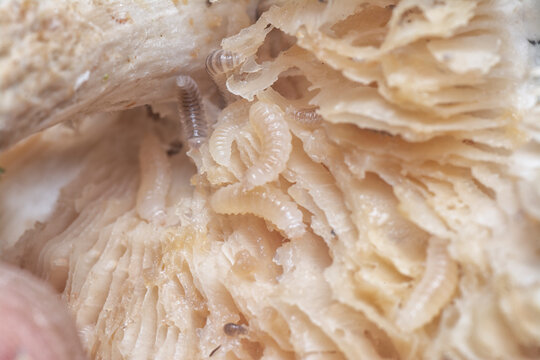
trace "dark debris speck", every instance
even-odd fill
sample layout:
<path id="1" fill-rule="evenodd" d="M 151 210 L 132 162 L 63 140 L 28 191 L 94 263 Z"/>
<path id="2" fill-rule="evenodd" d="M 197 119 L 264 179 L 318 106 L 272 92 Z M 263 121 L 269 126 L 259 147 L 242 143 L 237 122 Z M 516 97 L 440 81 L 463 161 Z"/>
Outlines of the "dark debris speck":
<path id="1" fill-rule="evenodd" d="M 167 154 L 168 156 L 172 156 L 178 154 L 181 150 L 183 146 L 183 143 L 180 141 L 174 141 L 169 144 L 169 149 L 167 150 Z"/>
<path id="2" fill-rule="evenodd" d="M 221 345 L 219 345 L 213 350 L 212 351 L 209 355 L 209 357 L 211 357 L 220 349 Z"/>

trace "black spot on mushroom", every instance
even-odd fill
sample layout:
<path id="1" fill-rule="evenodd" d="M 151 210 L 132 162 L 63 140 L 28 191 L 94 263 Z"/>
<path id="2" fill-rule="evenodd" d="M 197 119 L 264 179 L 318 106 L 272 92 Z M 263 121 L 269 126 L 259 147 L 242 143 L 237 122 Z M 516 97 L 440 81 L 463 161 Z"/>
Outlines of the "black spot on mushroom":
<path id="1" fill-rule="evenodd" d="M 211 357 L 220 349 L 221 345 L 219 345 L 214 349 L 213 349 L 211 353 L 210 352 L 209 357 Z"/>
<path id="2" fill-rule="evenodd" d="M 228 323 L 224 325 L 223 329 L 225 334 L 232 337 L 245 334 L 247 333 L 247 329 L 242 325 L 233 323 Z"/>

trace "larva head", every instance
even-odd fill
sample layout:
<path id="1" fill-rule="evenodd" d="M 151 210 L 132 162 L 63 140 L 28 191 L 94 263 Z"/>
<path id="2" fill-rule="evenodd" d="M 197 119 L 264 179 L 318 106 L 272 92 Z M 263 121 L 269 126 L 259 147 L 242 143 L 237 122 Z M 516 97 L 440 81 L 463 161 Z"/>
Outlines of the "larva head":
<path id="1" fill-rule="evenodd" d="M 198 149 L 202 145 L 205 140 L 205 138 L 201 137 L 195 137 L 187 140 L 188 144 L 191 149 Z"/>
<path id="2" fill-rule="evenodd" d="M 183 75 L 181 75 L 176 78 L 176 83 L 179 88 L 184 89 L 188 89 L 197 88 L 197 86 L 195 82 L 191 76 Z"/>
<path id="3" fill-rule="evenodd" d="M 242 181 L 243 187 L 242 186 L 243 191 L 248 191 L 253 190 L 256 186 L 261 185 L 259 179 L 261 176 L 259 172 L 255 171 L 252 170 L 254 169 L 248 169 L 248 170 L 244 177 Z"/>

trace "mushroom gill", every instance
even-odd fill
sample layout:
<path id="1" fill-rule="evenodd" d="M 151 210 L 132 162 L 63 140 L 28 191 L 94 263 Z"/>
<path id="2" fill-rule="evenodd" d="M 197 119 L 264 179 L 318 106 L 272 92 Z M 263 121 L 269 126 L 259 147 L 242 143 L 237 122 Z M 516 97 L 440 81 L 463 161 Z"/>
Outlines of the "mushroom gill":
<path id="1" fill-rule="evenodd" d="M 0 108 L 0 166 L 6 170 L 0 179 L 0 258 L 24 268 L 48 281 L 67 301 L 89 356 L 96 359 L 435 359 L 536 358 L 540 357 L 540 165 L 539 7 L 534 1 L 476 0 L 329 0 L 261 1 L 214 1 L 62 2 L 57 12 L 53 1 L 8 0 L 0 4 L 0 31 L 10 35 L 0 39 Z M 198 83 L 209 128 L 207 136 L 192 147 L 184 139 L 174 101 L 176 76 L 188 73 Z M 205 72 L 205 58 L 220 46 L 236 60 L 216 86 Z"/>

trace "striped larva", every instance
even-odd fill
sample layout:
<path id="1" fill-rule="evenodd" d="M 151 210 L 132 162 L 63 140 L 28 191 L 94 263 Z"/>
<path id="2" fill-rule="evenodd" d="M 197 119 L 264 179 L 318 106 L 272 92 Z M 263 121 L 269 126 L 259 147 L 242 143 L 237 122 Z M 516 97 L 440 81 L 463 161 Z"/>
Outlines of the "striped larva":
<path id="1" fill-rule="evenodd" d="M 431 238 L 428 248 L 425 271 L 421 280 L 415 288 L 406 303 L 404 307 L 399 310 L 396 321 L 396 325 L 404 331 L 413 331 L 423 326 L 432 320 L 451 299 L 456 289 L 458 280 L 458 272 L 456 263 L 450 257 L 446 249 L 446 245 L 437 239 Z"/>
<path id="2" fill-rule="evenodd" d="M 139 216 L 145 220 L 155 222 L 163 222 L 166 215 L 165 210 L 166 198 L 171 182 L 171 171 L 169 161 L 165 152 L 161 147 L 158 139 L 153 135 L 147 135 L 142 141 L 139 154 L 141 181 L 137 192 L 136 209 Z"/>
<path id="3" fill-rule="evenodd" d="M 184 132 L 184 133 L 191 148 L 198 148 L 205 140 L 208 133 L 208 127 L 206 119 L 204 115 L 201 96 L 196 82 L 189 76 L 178 76 L 176 80 L 177 88 L 178 107 L 180 118 Z"/>
<path id="4" fill-rule="evenodd" d="M 249 118 L 250 122 L 261 142 L 261 149 L 259 157 L 253 165 L 247 170 L 243 180 L 245 189 L 249 190 L 266 183 L 275 180 L 285 168 L 292 149 L 292 137 L 287 123 L 280 108 L 276 105 L 260 102 L 258 102 L 251 106 L 249 113 Z"/>
<path id="5" fill-rule="evenodd" d="M 206 59 L 206 68 L 207 72 L 220 91 L 220 93 L 226 103 L 230 103 L 234 99 L 234 95 L 230 94 L 226 86 L 226 74 L 240 65 L 240 57 L 236 54 L 226 50 L 218 49 L 209 54 Z"/>
<path id="6" fill-rule="evenodd" d="M 210 205 L 214 211 L 221 214 L 252 214 L 260 217 L 275 225 L 280 230 L 284 232 L 287 237 L 292 238 L 296 238 L 303 235 L 305 231 L 305 226 L 302 213 L 290 197 L 274 186 L 267 185 L 260 187 L 248 192 L 243 190 L 240 183 L 236 183 L 219 189 L 211 196 Z"/>
<path id="7" fill-rule="evenodd" d="M 315 107 L 298 109 L 291 106 L 288 106 L 286 112 L 286 114 L 296 122 L 303 125 L 311 126 L 315 126 L 320 124 L 323 120 L 321 115 L 316 112 L 317 108 Z"/>
<path id="8" fill-rule="evenodd" d="M 244 120 L 247 116 L 247 105 L 243 102 L 239 101 L 230 105 L 221 112 L 215 128 L 209 140 L 209 150 L 214 160 L 219 164 L 226 167 L 229 167 L 231 162 L 231 157 L 232 145 L 241 128 L 244 124 Z"/>
<path id="9" fill-rule="evenodd" d="M 225 74 L 240 65 L 240 57 L 236 54 L 232 52 L 220 49 L 215 50 L 208 55 L 206 59 L 206 69 L 209 75 L 214 79 L 221 74 Z"/>
<path id="10" fill-rule="evenodd" d="M 209 146 L 210 152 L 214 160 L 219 164 L 226 167 L 230 166 L 231 159 L 232 145 L 238 132 L 240 131 L 240 125 L 233 120 L 235 119 L 230 119 L 230 120 L 221 122 L 217 128 L 213 132 L 209 142 Z"/>

